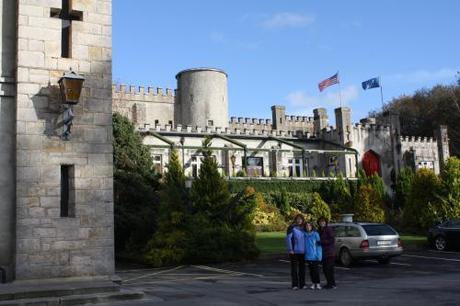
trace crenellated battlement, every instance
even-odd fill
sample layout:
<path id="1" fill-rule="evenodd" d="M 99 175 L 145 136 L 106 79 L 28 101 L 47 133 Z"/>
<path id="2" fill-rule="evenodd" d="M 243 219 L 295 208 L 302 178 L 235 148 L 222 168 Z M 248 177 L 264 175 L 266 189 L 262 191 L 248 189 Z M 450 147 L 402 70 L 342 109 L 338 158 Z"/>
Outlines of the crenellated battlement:
<path id="1" fill-rule="evenodd" d="M 149 124 L 145 124 L 144 127 L 139 127 L 138 130 L 139 132 L 143 133 L 151 131 L 154 132 L 166 132 L 187 134 L 215 134 L 232 135 L 255 136 L 266 136 L 285 137 L 290 138 L 297 137 L 295 138 L 302 137 L 311 138 L 312 136 L 310 132 L 296 133 L 289 131 L 278 130 L 268 129 L 258 129 L 242 128 L 244 129 L 230 127 L 226 128 L 217 127 L 213 126 L 208 126 L 204 128 L 197 126 L 184 126 L 179 124 L 175 126 L 170 124 L 162 125 L 159 124 L 153 127 Z"/>
<path id="2" fill-rule="evenodd" d="M 149 87 L 119 84 L 112 84 L 112 90 L 113 102 L 112 107 L 113 111 L 124 115 L 134 123 L 141 126 L 147 123 L 155 123 L 164 124 L 174 121 L 175 91 L 171 89 L 162 90 L 164 88 L 156 87 Z"/>
<path id="3" fill-rule="evenodd" d="M 432 137 L 408 136 L 401 136 L 400 139 L 401 143 L 414 144 L 419 144 L 434 143 L 438 141 L 436 139 Z"/>
<path id="4" fill-rule="evenodd" d="M 150 87 L 130 85 L 120 84 L 112 84 L 112 91 L 113 93 L 136 94 L 143 95 L 143 94 L 147 95 L 162 96 L 175 96 L 177 91 L 172 89 L 168 88 L 167 87 L 164 91 L 162 87 Z"/>
<path id="5" fill-rule="evenodd" d="M 314 120 L 314 117 L 302 116 L 289 115 L 285 115 L 285 121 L 288 123 L 309 123 L 313 124 Z"/>

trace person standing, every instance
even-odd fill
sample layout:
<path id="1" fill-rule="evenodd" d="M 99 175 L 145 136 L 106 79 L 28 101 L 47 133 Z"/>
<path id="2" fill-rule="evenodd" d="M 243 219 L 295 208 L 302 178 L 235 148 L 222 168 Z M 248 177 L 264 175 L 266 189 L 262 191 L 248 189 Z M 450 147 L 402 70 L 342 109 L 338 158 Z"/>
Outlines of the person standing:
<path id="1" fill-rule="evenodd" d="M 291 271 L 292 289 L 294 290 L 301 289 L 305 288 L 305 235 L 304 224 L 305 220 L 302 214 L 298 214 L 294 219 L 293 226 L 290 226 L 287 233 L 286 240 L 290 261 L 291 267 Z"/>
<path id="2" fill-rule="evenodd" d="M 322 250 L 321 246 L 320 237 L 318 233 L 314 228 L 312 222 L 307 222 L 305 226 L 306 230 L 305 239 L 305 244 L 306 248 L 305 253 L 305 258 L 308 262 L 310 277 L 312 284 L 310 288 L 312 290 L 316 289 L 321 290 L 319 270 L 319 264 L 322 258 Z"/>
<path id="3" fill-rule="evenodd" d="M 323 287 L 326 289 L 336 289 L 336 286 L 334 268 L 336 256 L 335 243 L 335 236 L 334 232 L 332 228 L 328 226 L 328 221 L 325 217 L 321 217 L 318 221 L 319 225 L 319 232 L 322 249 L 323 254 L 322 259 L 323 272 L 326 278 L 327 284 Z"/>

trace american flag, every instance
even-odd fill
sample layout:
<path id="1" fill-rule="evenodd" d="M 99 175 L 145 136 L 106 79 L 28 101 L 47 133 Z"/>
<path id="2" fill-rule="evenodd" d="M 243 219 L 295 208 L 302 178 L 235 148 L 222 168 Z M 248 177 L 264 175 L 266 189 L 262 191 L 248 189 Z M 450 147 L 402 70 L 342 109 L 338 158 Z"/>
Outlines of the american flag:
<path id="1" fill-rule="evenodd" d="M 338 84 L 339 82 L 339 77 L 337 72 L 336 74 L 320 82 L 318 85 L 320 92 L 321 92 L 326 88 L 335 84 Z"/>

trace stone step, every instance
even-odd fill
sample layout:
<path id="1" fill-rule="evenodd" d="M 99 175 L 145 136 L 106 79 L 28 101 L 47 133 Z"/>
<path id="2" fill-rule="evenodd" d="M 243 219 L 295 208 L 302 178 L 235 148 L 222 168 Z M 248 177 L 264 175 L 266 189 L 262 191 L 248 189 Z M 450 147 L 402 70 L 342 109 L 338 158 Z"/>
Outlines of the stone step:
<path id="1" fill-rule="evenodd" d="M 7 301 L 23 299 L 56 298 L 74 295 L 100 293 L 118 292 L 120 289 L 118 285 L 110 281 L 63 281 L 57 282 L 42 281 L 35 283 L 13 283 L 2 285 L 0 285 L 0 301 Z"/>
<path id="2" fill-rule="evenodd" d="M 143 299 L 144 293 L 140 291 L 128 290 L 123 290 L 116 292 L 96 293 L 71 295 L 59 297 L 44 297 L 25 299 L 19 299 L 4 301 L 0 301 L 0 306 L 66 306 L 87 305 L 91 305 L 104 303 L 109 305 L 113 303 L 130 300 L 134 300 Z"/>

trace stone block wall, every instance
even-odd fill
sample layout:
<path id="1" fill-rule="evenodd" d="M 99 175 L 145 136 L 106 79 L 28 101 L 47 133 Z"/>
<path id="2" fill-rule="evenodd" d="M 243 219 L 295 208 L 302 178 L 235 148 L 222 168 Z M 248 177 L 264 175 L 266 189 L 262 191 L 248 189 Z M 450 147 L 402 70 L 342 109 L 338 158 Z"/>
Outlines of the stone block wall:
<path id="1" fill-rule="evenodd" d="M 18 34 L 16 144 L 17 165 L 16 178 L 16 279 L 52 278 L 57 277 L 108 276 L 114 274 L 113 203 L 112 143 L 112 63 L 111 59 L 112 47 L 111 33 L 112 29 L 111 0 L 95 0 L 73 1 L 73 9 L 83 11 L 83 21 L 72 21 L 72 58 L 61 58 L 61 19 L 50 17 L 50 8 L 60 8 L 61 0 L 18 0 Z M 57 79 L 70 67 L 86 78 L 79 104 L 74 107 L 75 118 L 70 141 L 62 140 L 62 108 Z M 73 165 L 73 169 L 70 180 L 72 184 L 72 200 L 75 206 L 74 216 L 61 217 L 61 169 L 62 165 Z"/>
<path id="2" fill-rule="evenodd" d="M 145 123 L 155 127 L 155 122 L 160 125 L 175 123 L 174 118 L 175 95 L 173 89 L 167 89 L 148 87 L 147 90 L 143 87 L 120 85 L 113 85 L 112 89 L 113 101 L 113 112 L 117 112 L 128 118 L 130 120 L 138 127 L 144 127 Z"/>

